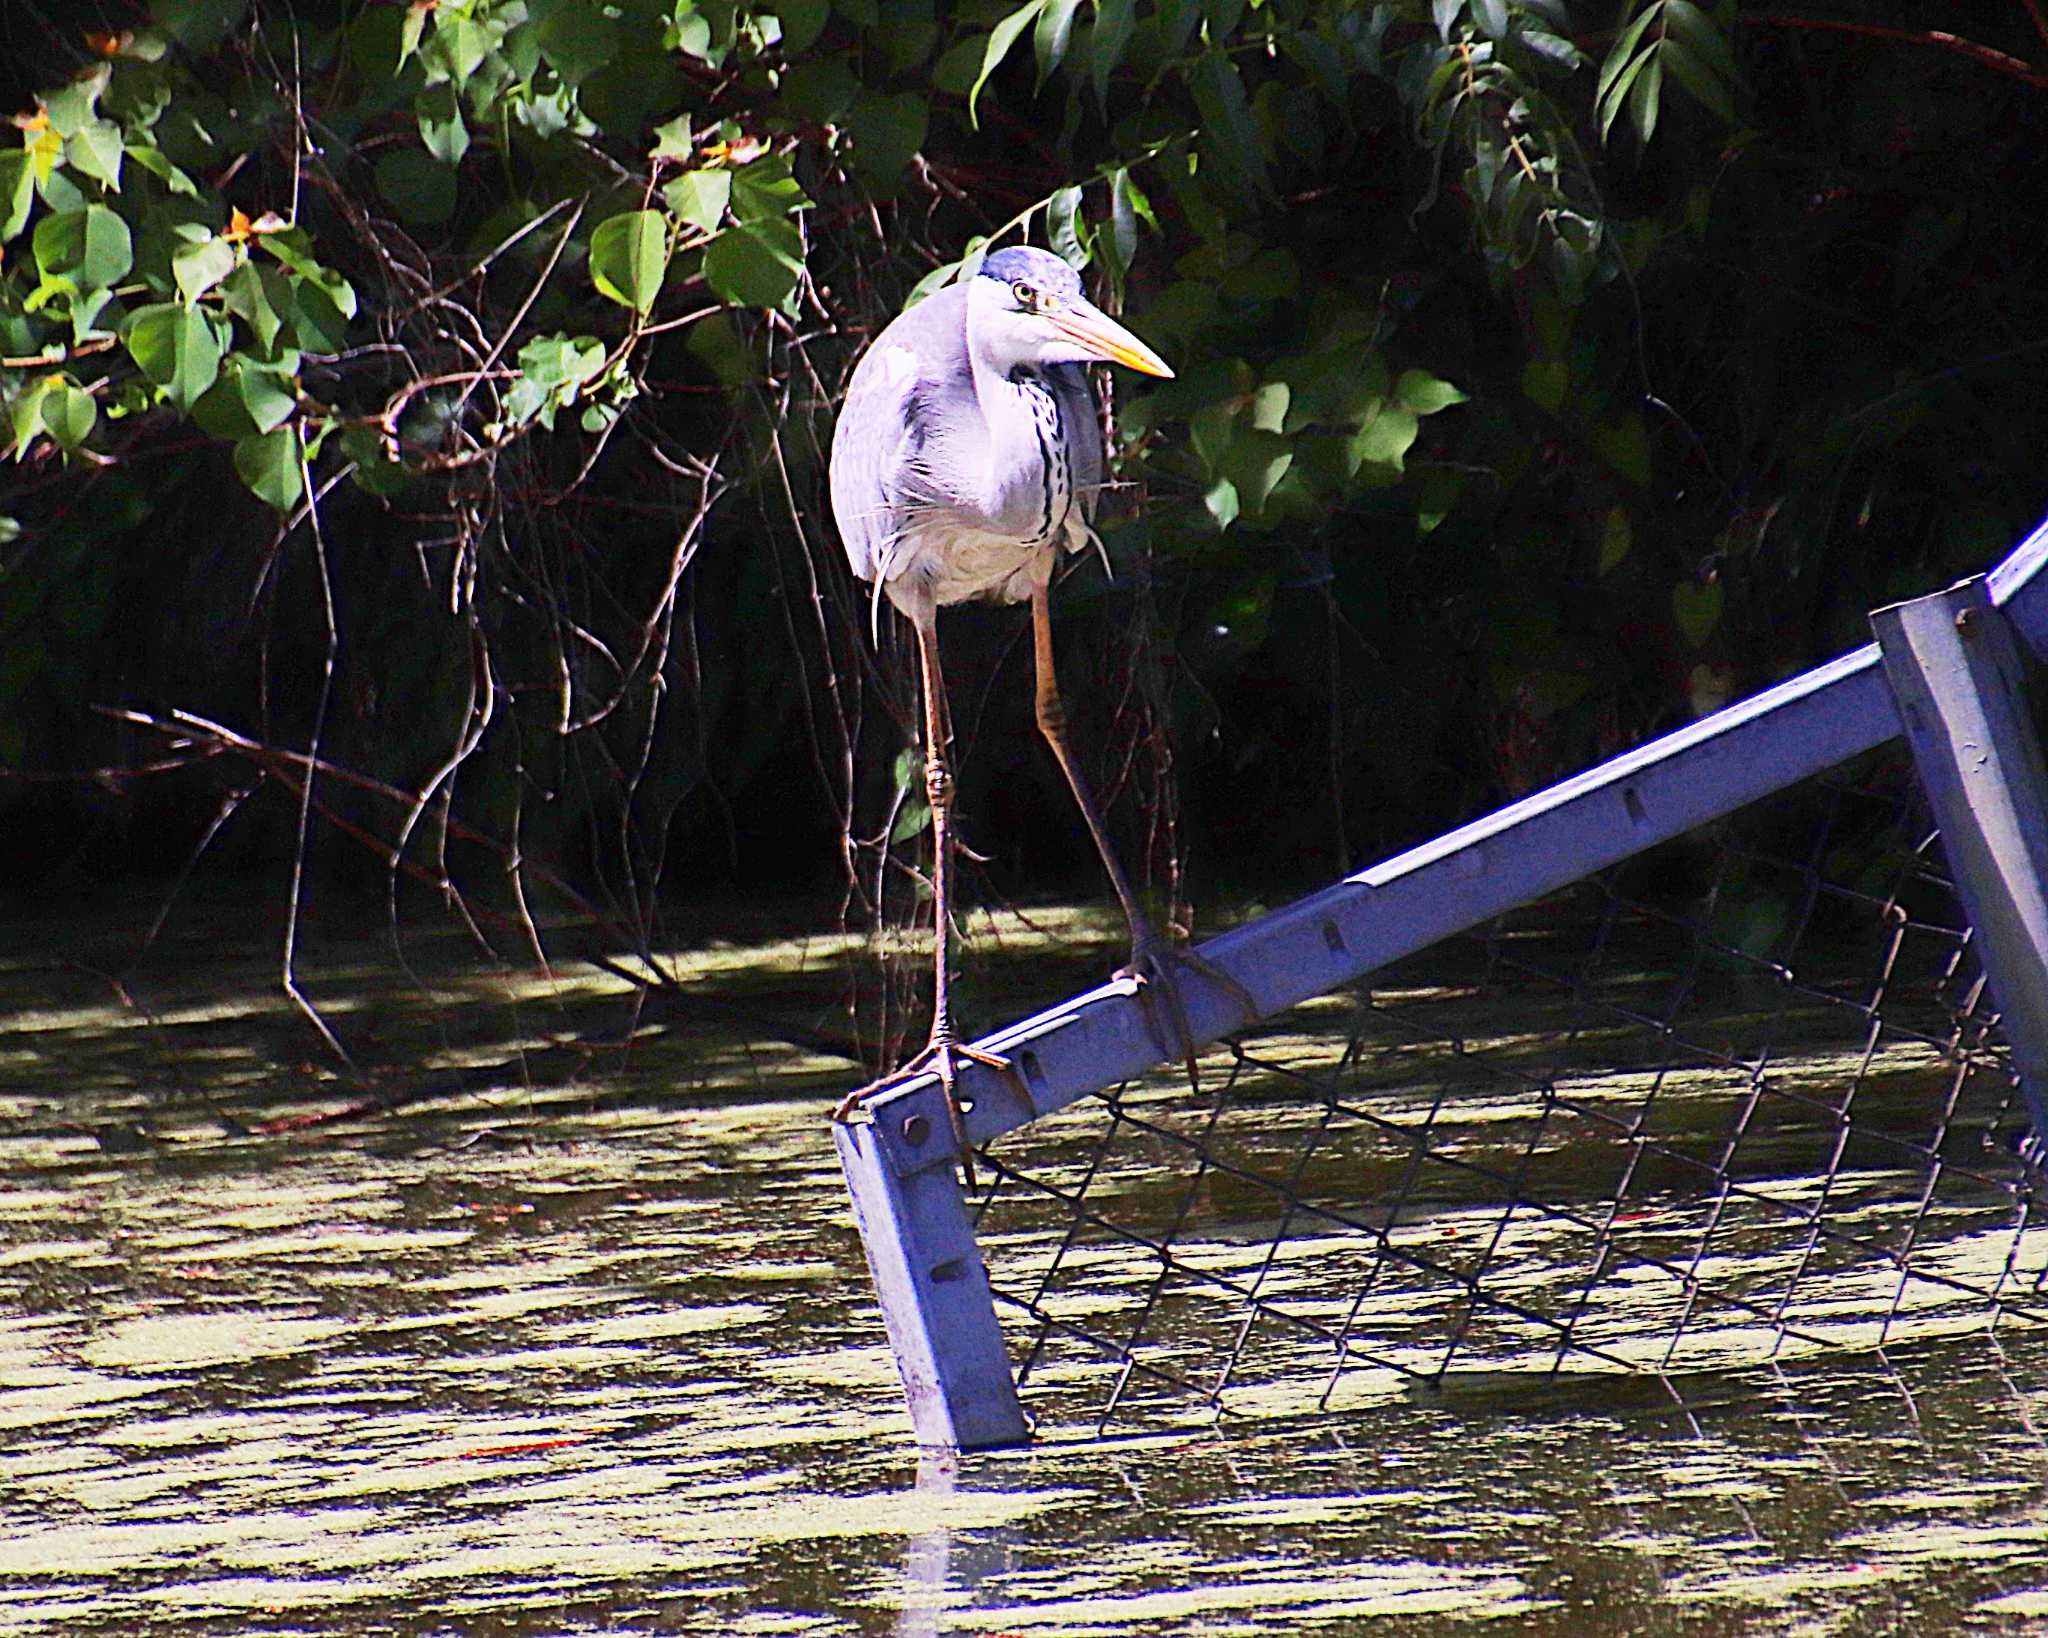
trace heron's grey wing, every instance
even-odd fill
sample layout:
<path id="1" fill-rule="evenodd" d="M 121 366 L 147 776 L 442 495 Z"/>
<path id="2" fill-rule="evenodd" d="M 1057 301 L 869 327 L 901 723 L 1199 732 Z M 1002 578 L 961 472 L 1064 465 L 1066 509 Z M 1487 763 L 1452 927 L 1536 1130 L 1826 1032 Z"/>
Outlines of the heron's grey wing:
<path id="1" fill-rule="evenodd" d="M 900 528 L 897 512 L 898 476 L 920 441 L 919 373 L 915 356 L 884 333 L 856 368 L 835 428 L 830 463 L 830 486 L 834 513 L 853 574 L 863 580 L 884 580 Z"/>
<path id="2" fill-rule="evenodd" d="M 969 379 L 964 350 L 966 288 L 957 285 L 941 290 L 890 322 L 857 365 L 835 429 L 830 469 L 833 509 L 854 574 L 878 584 L 889 578 L 891 557 L 914 513 L 934 503 L 927 444 L 939 432 L 949 388 Z"/>
<path id="3" fill-rule="evenodd" d="M 1069 452 L 1074 493 L 1082 509 L 1083 518 L 1092 521 L 1104 478 L 1104 451 L 1099 408 L 1087 365 L 1064 364 L 1049 367 L 1044 372 L 1057 404 Z"/>

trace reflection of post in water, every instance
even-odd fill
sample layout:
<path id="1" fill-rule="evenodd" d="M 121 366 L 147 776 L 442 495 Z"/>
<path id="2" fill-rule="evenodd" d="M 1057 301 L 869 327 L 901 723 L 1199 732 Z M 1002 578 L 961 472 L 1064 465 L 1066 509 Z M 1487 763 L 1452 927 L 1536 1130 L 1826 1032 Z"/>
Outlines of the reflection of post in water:
<path id="1" fill-rule="evenodd" d="M 949 1448 L 928 1447 L 921 1450 L 914 1494 L 918 1511 L 928 1517 L 927 1527 L 907 1537 L 902 1602 L 895 1638 L 935 1638 L 941 1631 L 941 1615 L 947 1604 L 951 1554 L 951 1502 L 958 1476 L 958 1454 Z"/>

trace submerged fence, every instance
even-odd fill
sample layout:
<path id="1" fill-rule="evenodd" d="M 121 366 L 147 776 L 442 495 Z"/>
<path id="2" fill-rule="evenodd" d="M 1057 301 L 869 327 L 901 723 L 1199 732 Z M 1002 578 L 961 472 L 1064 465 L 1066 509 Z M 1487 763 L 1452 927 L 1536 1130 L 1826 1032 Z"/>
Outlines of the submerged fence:
<path id="1" fill-rule="evenodd" d="M 2048 1322 L 2048 1194 L 2037 1193 L 2032 1145 L 2048 1127 L 2048 801 L 2023 694 L 2021 645 L 2048 655 L 2048 526 L 1988 577 L 1873 615 L 1876 643 L 1219 937 L 1199 953 L 1258 1000 L 1260 1021 L 1243 1018 L 1243 998 L 1191 968 L 1180 987 L 1205 1055 L 1203 1094 L 1153 1068 L 1161 1050 L 1130 986 L 1113 983 L 980 1041 L 1016 1073 L 969 1067 L 960 1084 L 981 1185 L 967 1196 L 935 1078 L 890 1087 L 834 1131 L 920 1443 L 974 1448 L 1020 1442 L 1033 1427 L 1141 1426 L 1230 1412 L 1280 1415 L 1553 1372 L 1673 1373 L 1738 1367 L 1829 1344 L 1868 1346 L 1957 1327 Z"/>

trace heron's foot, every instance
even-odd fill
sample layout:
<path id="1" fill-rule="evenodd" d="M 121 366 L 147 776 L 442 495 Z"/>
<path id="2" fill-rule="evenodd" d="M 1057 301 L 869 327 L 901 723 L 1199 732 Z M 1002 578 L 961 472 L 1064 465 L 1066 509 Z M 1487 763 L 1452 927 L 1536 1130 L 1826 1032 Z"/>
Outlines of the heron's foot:
<path id="1" fill-rule="evenodd" d="M 1200 1090 L 1196 1043 L 1179 988 L 1178 969 L 1190 969 L 1232 996 L 1243 1010 L 1242 1028 L 1261 1016 L 1256 999 L 1238 979 L 1192 951 L 1173 949 L 1160 940 L 1142 940 L 1134 945 L 1131 960 L 1114 975 L 1133 984 L 1133 992 L 1146 1012 L 1148 1029 L 1165 1054 L 1182 1058 L 1192 1090 L 1199 1096 Z M 1169 1029 L 1161 1029 L 1160 1011 L 1163 1007 Z"/>
<path id="2" fill-rule="evenodd" d="M 1028 1107 L 1030 1096 L 1014 1064 L 1005 1057 L 960 1044 L 946 1037 L 932 1040 L 912 1058 L 887 1075 L 851 1093 L 834 1111 L 833 1119 L 842 1123 L 850 1119 L 854 1111 L 874 1096 L 931 1071 L 938 1074 L 950 1129 L 961 1161 L 966 1188 L 973 1190 L 977 1183 L 972 1149 L 965 1130 L 964 1112 L 955 1089 L 961 1063 L 977 1063 L 1007 1078 Z"/>

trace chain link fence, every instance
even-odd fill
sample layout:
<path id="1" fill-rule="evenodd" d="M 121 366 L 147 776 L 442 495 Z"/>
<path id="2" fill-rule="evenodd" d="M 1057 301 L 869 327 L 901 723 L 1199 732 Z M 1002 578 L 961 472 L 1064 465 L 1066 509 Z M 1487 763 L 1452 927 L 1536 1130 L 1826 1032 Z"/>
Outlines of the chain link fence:
<path id="1" fill-rule="evenodd" d="M 1911 760 L 1896 743 L 1308 1003 L 1206 1055 L 1201 1095 L 1163 1069 L 1004 1135 L 984 1149 L 972 1217 L 1025 1407 L 1042 1432 L 1127 1430 L 1227 1415 L 1308 1414 L 1416 1393 L 1533 1394 L 1583 1372 L 1662 1385 L 1827 1348 L 1871 1349 L 1944 1331 L 2048 1322 L 2048 1215 L 2026 1152 L 2028 1127 L 1938 846 L 1917 802 Z"/>

